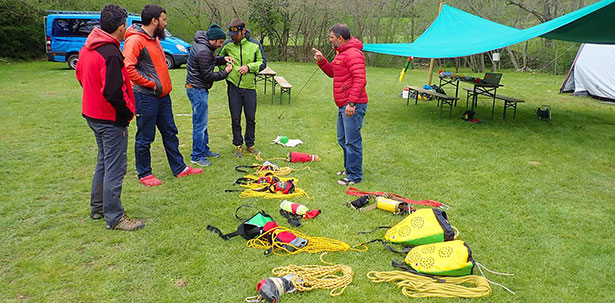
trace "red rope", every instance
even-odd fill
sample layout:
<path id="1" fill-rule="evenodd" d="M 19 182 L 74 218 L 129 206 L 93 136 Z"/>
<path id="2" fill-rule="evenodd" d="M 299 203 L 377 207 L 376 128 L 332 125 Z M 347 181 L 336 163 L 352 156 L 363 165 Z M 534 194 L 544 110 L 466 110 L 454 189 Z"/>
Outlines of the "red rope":
<path id="1" fill-rule="evenodd" d="M 409 204 L 424 205 L 432 207 L 439 207 L 443 205 L 443 203 L 438 202 L 434 200 L 426 200 L 418 201 L 409 199 L 397 194 L 386 192 L 369 192 L 359 191 L 357 188 L 349 187 L 346 192 L 346 194 L 357 196 L 372 195 L 381 196 L 394 197 Z"/>

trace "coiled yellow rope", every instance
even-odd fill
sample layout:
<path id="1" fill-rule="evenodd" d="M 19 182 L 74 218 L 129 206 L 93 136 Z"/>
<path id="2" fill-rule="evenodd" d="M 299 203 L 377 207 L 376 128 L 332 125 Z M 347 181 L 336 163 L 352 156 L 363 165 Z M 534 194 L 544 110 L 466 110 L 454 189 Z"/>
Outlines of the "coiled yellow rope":
<path id="1" fill-rule="evenodd" d="M 262 249 L 269 250 L 275 254 L 281 255 L 288 254 L 293 255 L 301 252 L 316 253 L 322 252 L 347 251 L 351 250 L 356 251 L 363 252 L 368 250 L 367 246 L 363 244 L 351 247 L 349 244 L 338 240 L 322 237 L 310 237 L 300 232 L 291 230 L 283 227 L 278 227 L 262 234 L 258 237 L 247 242 L 245 246 Z M 290 232 L 299 237 L 308 240 L 308 244 L 301 248 L 299 248 L 291 244 L 280 242 L 282 241 L 271 240 L 276 239 L 278 234 L 285 231 Z M 294 252 L 289 250 L 285 246 L 294 248 Z"/>
<path id="2" fill-rule="evenodd" d="M 257 172 L 253 173 L 259 176 L 262 176 L 268 173 L 273 172 L 278 176 L 284 176 L 288 175 L 294 171 L 305 170 L 312 171 L 310 167 L 308 166 L 303 167 L 305 168 L 299 169 L 294 169 L 290 167 L 280 167 L 274 168 L 271 166 L 264 166 L 261 164 L 256 163 L 252 165 L 255 167 L 256 171 Z"/>
<path id="3" fill-rule="evenodd" d="M 260 190 L 268 186 L 268 183 L 264 182 L 260 184 L 258 183 L 259 179 L 263 177 L 268 176 L 267 174 L 263 175 L 263 176 L 255 174 L 250 174 L 242 177 L 241 179 L 248 183 L 246 184 L 239 184 L 239 186 L 252 189 Z M 277 173 L 269 172 L 270 176 L 278 179 L 283 182 L 292 181 L 295 186 L 299 183 L 299 179 L 295 177 L 283 177 L 277 176 Z"/>
<path id="4" fill-rule="evenodd" d="M 460 277 L 437 277 L 447 282 L 445 283 L 440 282 L 431 278 L 413 274 L 408 272 L 400 271 L 379 272 L 371 271 L 367 273 L 367 277 L 374 283 L 391 282 L 396 282 L 404 295 L 410 297 L 439 297 L 452 298 L 456 297 L 469 298 L 475 298 L 487 296 L 491 294 L 491 287 L 484 277 L 475 275 L 471 275 Z M 470 284 L 475 287 L 468 287 L 461 284 Z"/>
<path id="5" fill-rule="evenodd" d="M 285 267 L 278 267 L 273 269 L 272 273 L 277 276 L 281 277 L 289 274 L 294 276 L 291 280 L 296 289 L 300 291 L 308 291 L 318 289 L 330 289 L 329 295 L 333 297 L 339 296 L 343 293 L 348 285 L 352 282 L 354 274 L 353 269 L 349 266 L 339 264 L 335 265 L 324 261 L 322 258 L 325 253 L 320 256 L 321 262 L 332 266 L 310 265 L 299 266 L 291 264 Z"/>
<path id="6" fill-rule="evenodd" d="M 309 198 L 309 196 L 303 189 L 299 188 L 295 188 L 293 193 L 284 194 L 280 192 L 275 192 L 273 193 L 268 190 L 264 191 L 256 191 L 253 189 L 248 188 L 240 193 L 239 197 L 241 198 L 262 197 L 266 199 L 286 199 L 294 197 L 305 196 Z"/>

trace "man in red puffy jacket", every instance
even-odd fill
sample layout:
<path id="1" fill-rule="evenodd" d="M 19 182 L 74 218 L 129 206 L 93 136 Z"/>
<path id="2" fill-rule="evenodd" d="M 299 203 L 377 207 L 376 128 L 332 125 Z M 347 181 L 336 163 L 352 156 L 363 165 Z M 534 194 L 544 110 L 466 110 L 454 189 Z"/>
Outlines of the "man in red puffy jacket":
<path id="1" fill-rule="evenodd" d="M 366 84 L 365 58 L 362 52 L 363 44 L 356 37 L 351 37 L 349 27 L 344 24 L 335 24 L 330 30 L 329 39 L 337 53 L 332 62 L 328 61 L 318 49 L 312 49 L 315 53 L 314 58 L 323 72 L 328 76 L 333 78 L 333 87 L 334 101 L 338 107 L 337 128 L 337 135 L 338 143 L 342 147 L 344 155 L 344 169 L 336 174 L 344 177 L 336 183 L 343 185 L 351 185 L 361 182 L 363 177 L 362 168 L 362 160 L 363 156 L 361 130 L 367 106 L 368 98 L 365 88 Z"/>
<path id="2" fill-rule="evenodd" d="M 128 126 L 134 115 L 135 109 L 135 101 L 127 70 L 123 62 L 123 57 L 119 47 L 125 35 L 127 14 L 125 9 L 111 3 L 101 10 L 100 28 L 96 27 L 89 35 L 84 46 L 79 53 L 79 60 L 75 70 L 77 79 L 83 88 L 82 103 L 82 114 L 89 126 L 93 130 L 98 147 L 97 165 L 93 177 L 91 195 L 91 219 L 105 219 L 107 228 L 132 231 L 144 227 L 144 222 L 130 219 L 126 216 L 120 199 L 122 188 L 123 179 L 126 173 L 127 161 Z"/>

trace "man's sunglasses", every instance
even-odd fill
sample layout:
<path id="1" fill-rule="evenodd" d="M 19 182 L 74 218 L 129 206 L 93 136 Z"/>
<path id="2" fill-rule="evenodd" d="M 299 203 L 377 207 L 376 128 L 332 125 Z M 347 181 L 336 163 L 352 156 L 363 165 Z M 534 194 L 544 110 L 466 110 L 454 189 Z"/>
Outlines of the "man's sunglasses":
<path id="1" fill-rule="evenodd" d="M 229 31 L 239 31 L 243 29 L 245 27 L 241 26 L 230 26 L 228 27 Z"/>

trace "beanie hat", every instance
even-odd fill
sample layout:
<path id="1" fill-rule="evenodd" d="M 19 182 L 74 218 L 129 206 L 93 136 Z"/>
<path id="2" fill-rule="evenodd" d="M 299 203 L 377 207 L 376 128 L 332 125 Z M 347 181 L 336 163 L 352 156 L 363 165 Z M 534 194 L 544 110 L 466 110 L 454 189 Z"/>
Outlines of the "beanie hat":
<path id="1" fill-rule="evenodd" d="M 224 39 L 226 38 L 226 34 L 225 33 L 219 25 L 214 22 L 209 28 L 207 31 L 208 37 L 211 40 L 215 40 Z"/>

